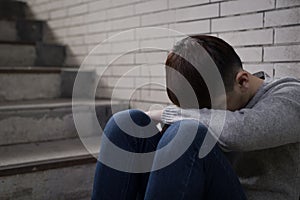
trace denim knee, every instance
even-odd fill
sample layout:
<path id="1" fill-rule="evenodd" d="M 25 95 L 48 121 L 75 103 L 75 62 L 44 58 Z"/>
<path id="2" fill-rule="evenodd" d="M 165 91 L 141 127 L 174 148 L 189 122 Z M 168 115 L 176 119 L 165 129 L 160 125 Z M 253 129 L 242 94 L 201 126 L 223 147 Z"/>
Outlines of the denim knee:
<path id="1" fill-rule="evenodd" d="M 207 127 L 200 122 L 195 120 L 182 120 L 175 122 L 168 127 L 168 128 L 163 135 L 159 143 L 158 148 L 160 148 L 164 146 L 170 142 L 178 133 L 179 129 L 181 130 L 181 134 L 187 134 L 186 138 L 187 137 L 191 137 L 190 139 L 199 144 L 200 145 L 202 144 L 206 135 L 208 130 Z M 184 137 L 184 135 L 183 135 L 179 137 Z"/>
<path id="2" fill-rule="evenodd" d="M 128 117 L 130 116 L 133 121 L 138 125 L 141 126 L 145 126 L 149 124 L 151 120 L 149 116 L 142 111 L 141 110 L 133 109 L 130 109 L 126 110 L 120 111 L 114 114 L 113 115 L 108 122 L 108 123 L 112 123 L 111 121 L 117 118 L 117 119 L 121 121 L 119 122 L 131 120 Z"/>
<path id="3" fill-rule="evenodd" d="M 133 131 L 138 129 L 137 126 L 142 127 L 148 125 L 151 121 L 151 120 L 148 115 L 147 115 L 142 111 L 134 109 L 129 109 L 131 110 L 126 110 L 115 113 L 109 120 L 105 127 L 104 132 L 104 133 L 110 141 L 114 143 L 118 146 L 126 150 L 132 150 L 133 146 L 137 143 L 137 138 L 136 138 L 131 135 L 130 128 Z M 130 121 L 132 120 L 134 124 L 130 124 L 133 126 L 128 127 L 129 121 Z M 124 130 L 124 126 L 125 124 L 125 128 Z"/>

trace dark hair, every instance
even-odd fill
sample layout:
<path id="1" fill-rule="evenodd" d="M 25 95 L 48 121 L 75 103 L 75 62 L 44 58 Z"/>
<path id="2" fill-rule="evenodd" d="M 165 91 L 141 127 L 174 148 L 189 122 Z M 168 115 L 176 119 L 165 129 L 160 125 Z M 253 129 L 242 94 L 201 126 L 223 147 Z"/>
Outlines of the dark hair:
<path id="1" fill-rule="evenodd" d="M 196 54 L 194 56 L 197 61 L 201 60 L 201 54 L 197 55 L 197 46 L 199 50 L 199 44 L 203 47 L 210 56 L 216 65 L 219 71 L 224 83 L 226 93 L 232 90 L 236 74 L 242 69 L 242 63 L 239 57 L 231 46 L 223 40 L 219 38 L 211 36 L 203 35 L 197 35 L 188 37 L 182 40 L 175 45 L 173 49 L 176 49 L 183 53 L 190 54 L 189 50 L 193 49 L 192 54 Z M 169 98 L 175 105 L 183 107 L 184 102 L 179 102 L 175 94 L 168 88 L 172 88 L 173 92 L 175 87 L 169 87 L 176 78 L 173 73 L 170 73 L 170 68 L 174 69 L 183 75 L 185 79 L 189 82 L 193 89 L 197 97 L 199 108 L 211 108 L 211 101 L 207 85 L 198 71 L 194 68 L 192 64 L 176 53 L 171 51 L 169 54 L 165 63 L 166 65 L 167 93 Z M 180 91 L 180 88 L 175 88 L 175 90 Z M 206 66 L 200 66 L 200 67 L 205 69 Z M 195 42 L 190 41 L 196 41 L 196 45 Z"/>

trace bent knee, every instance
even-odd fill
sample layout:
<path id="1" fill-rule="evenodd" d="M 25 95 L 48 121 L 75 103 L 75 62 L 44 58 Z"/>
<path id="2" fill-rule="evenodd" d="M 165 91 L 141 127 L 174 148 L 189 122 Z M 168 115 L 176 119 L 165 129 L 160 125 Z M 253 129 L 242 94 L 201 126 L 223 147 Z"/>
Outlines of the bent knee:
<path id="1" fill-rule="evenodd" d="M 136 124 L 140 126 L 144 126 L 148 125 L 151 121 L 150 117 L 147 114 L 140 110 L 134 109 L 127 109 L 129 110 L 120 111 L 114 114 L 109 121 L 114 120 L 114 121 L 118 120 L 118 122 L 123 123 L 128 122 L 130 119 L 134 121 L 135 123 Z"/>
<path id="2" fill-rule="evenodd" d="M 168 143 L 176 136 L 183 139 L 184 138 L 189 137 L 193 140 L 195 140 L 202 143 L 207 133 L 207 127 L 200 122 L 195 120 L 189 119 L 184 119 L 186 120 L 182 120 L 172 123 L 164 133 L 160 141 L 159 147 L 161 147 L 167 144 Z"/>

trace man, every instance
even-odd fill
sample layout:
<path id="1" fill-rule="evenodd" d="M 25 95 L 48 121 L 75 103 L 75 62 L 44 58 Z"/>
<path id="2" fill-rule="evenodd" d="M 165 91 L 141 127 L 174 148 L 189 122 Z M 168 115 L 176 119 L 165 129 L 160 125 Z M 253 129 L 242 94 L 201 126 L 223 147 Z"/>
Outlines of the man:
<path id="1" fill-rule="evenodd" d="M 138 174 L 116 171 L 98 161 L 95 179 L 93 199 L 115 199 L 119 198 L 130 199 L 244 199 L 290 199 L 299 200 L 299 183 L 300 135 L 300 82 L 292 78 L 284 78 L 277 80 L 270 80 L 264 73 L 260 73 L 252 75 L 243 69 L 240 59 L 231 46 L 221 39 L 210 36 L 199 35 L 184 39 L 177 44 L 168 56 L 166 63 L 167 92 L 170 99 L 176 106 L 170 106 L 161 111 L 152 111 L 147 113 L 153 120 L 160 120 L 166 124 L 170 124 L 163 133 L 147 138 L 137 139 L 127 135 L 119 129 L 114 119 L 118 118 L 125 123 L 129 118 L 123 113 L 119 113 L 113 117 L 104 131 L 110 140 L 122 148 L 136 152 L 148 152 L 155 149 L 160 150 L 176 139 L 178 135 L 184 141 L 186 137 L 194 139 L 190 145 L 179 158 L 165 167 L 160 169 L 155 168 L 163 159 L 167 160 L 180 146 L 180 140 L 163 153 L 158 152 L 155 156 L 151 173 L 142 173 Z M 219 95 L 211 95 L 210 86 L 206 84 L 205 79 L 199 71 L 198 67 L 205 71 L 211 66 L 203 64 L 204 55 L 200 53 L 201 47 L 205 49 L 217 67 L 224 83 L 226 96 Z M 209 127 L 213 111 L 217 111 L 220 115 L 225 114 L 225 119 L 221 134 L 217 136 L 218 142 L 207 155 L 200 159 L 198 155 L 207 135 L 214 135 L 216 131 L 214 127 Z M 189 98 L 178 98 L 183 92 L 181 80 L 174 70 L 183 76 L 188 82 L 194 91 L 198 105 L 190 104 Z M 131 119 L 141 126 L 145 126 L 150 123 L 144 114 L 135 110 L 130 110 Z M 230 151 L 230 164 L 221 151 Z M 212 106 L 214 102 L 225 103 L 227 107 Z M 120 190 L 113 192 L 112 187 L 118 183 Z M 198 127 L 194 136 L 192 132 L 194 126 Z M 112 182 L 108 181 L 108 176 L 112 177 Z M 132 161 L 134 165 L 142 164 Z"/>

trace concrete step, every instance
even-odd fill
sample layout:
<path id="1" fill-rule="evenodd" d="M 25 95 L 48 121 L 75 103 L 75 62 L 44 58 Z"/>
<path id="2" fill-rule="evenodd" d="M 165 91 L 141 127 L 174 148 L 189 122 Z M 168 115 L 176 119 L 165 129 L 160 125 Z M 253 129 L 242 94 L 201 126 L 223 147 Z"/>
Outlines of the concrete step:
<path id="1" fill-rule="evenodd" d="M 0 139 L 0 145 L 9 145 L 13 144 L 46 141 L 71 138 L 77 137 L 77 131 L 75 127 L 72 110 L 72 103 L 70 99 L 58 99 L 54 100 L 44 100 L 21 102 L 12 102 L 2 103 L 0 106 Z M 93 123 L 98 123 L 103 128 L 112 114 L 111 107 L 112 104 L 117 111 L 128 109 L 127 105 L 118 101 L 113 102 L 105 100 L 96 100 L 94 105 L 89 101 L 82 100 L 80 101 L 73 102 L 74 112 L 83 116 L 86 121 L 82 122 L 86 128 L 85 136 L 97 135 L 99 130 L 89 128 L 97 126 Z M 91 110 L 95 109 L 98 121 L 99 122 L 95 122 L 91 120 L 94 116 Z"/>
<path id="2" fill-rule="evenodd" d="M 80 75 L 81 76 L 77 76 L 78 74 L 78 69 L 70 68 L 68 69 L 63 69 L 61 72 L 61 97 L 64 98 L 72 98 L 74 84 L 76 77 L 78 82 L 82 83 L 84 84 L 78 84 L 77 89 L 82 92 L 81 93 L 76 95 L 78 97 L 82 98 L 93 97 L 94 95 L 94 88 L 96 88 L 97 82 L 96 84 L 97 76 L 95 70 L 87 70 L 89 69 L 79 71 Z"/>
<path id="3" fill-rule="evenodd" d="M 11 101 L 31 100 L 40 99 L 68 98 L 72 98 L 73 87 L 76 76 L 78 73 L 78 68 L 43 67 L 0 67 L 0 102 Z M 96 75 L 95 71 L 91 70 L 80 70 L 81 78 L 84 83 L 81 96 L 83 98 L 91 97 L 93 94 L 93 89 L 96 84 Z"/>
<path id="4" fill-rule="evenodd" d="M 23 100 L 44 99 L 50 99 L 59 98 L 61 95 L 60 84 L 61 86 L 61 68 L 55 67 L 0 67 L 0 102 L 7 101 L 19 101 Z"/>
<path id="5" fill-rule="evenodd" d="M 41 42 L 35 43 L 22 43 L 8 42 L 6 43 L 0 43 L 0 66 L 60 66 L 64 64 L 65 56 L 65 47 L 60 45 L 49 44 L 39 43 Z"/>
<path id="6" fill-rule="evenodd" d="M 8 0 L 1 0 L 0 3 L 0 19 L 14 19 L 25 18 L 26 16 L 26 12 L 27 6 L 25 2 Z"/>
<path id="7" fill-rule="evenodd" d="M 90 199 L 95 169 L 95 165 L 96 159 L 91 155 L 98 155 L 100 144 L 100 137 L 83 138 L 89 145 L 89 153 L 85 148 L 79 139 L 72 139 L 38 143 L 23 144 L 0 147 L 0 199 L 29 200 L 34 200 L 41 199 L 45 200 L 60 199 L 72 199 L 76 200 L 83 199 Z"/>
<path id="8" fill-rule="evenodd" d="M 25 42 L 33 42 L 42 41 L 43 39 L 44 26 L 45 22 L 36 20 L 30 20 L 18 19 L 16 20 L 0 20 L 0 30 L 1 28 L 0 37 L 0 41 Z"/>

